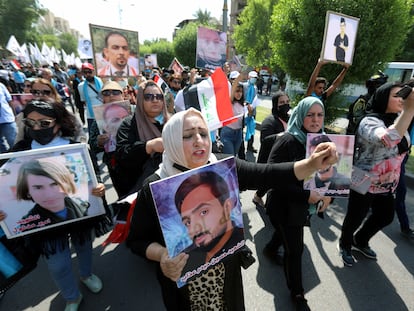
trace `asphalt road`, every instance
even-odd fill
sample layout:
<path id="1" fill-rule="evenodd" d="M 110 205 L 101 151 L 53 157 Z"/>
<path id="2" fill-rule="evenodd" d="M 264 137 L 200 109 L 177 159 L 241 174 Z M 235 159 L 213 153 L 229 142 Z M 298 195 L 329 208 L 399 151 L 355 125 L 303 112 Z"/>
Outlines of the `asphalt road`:
<path id="1" fill-rule="evenodd" d="M 347 199 L 336 199 L 327 212 L 324 220 L 314 216 L 311 221 L 311 228 L 305 228 L 305 249 L 303 257 L 303 276 L 307 299 L 312 310 L 335 311 L 414 310 L 413 288 L 414 262 L 413 255 L 414 241 L 410 241 L 401 236 L 397 219 L 390 225 L 372 239 L 371 246 L 378 254 L 378 261 L 366 259 L 356 254 L 358 262 L 353 268 L 344 267 L 336 248 L 347 203 Z M 134 255 L 123 245 L 114 244 L 103 248 L 101 244 L 106 237 L 95 240 L 94 247 L 94 272 L 102 278 L 104 285 L 102 292 L 96 295 L 88 292 L 84 286 L 80 284 L 84 299 L 79 310 L 99 311 L 164 310 L 162 300 L 152 264 Z M 272 233 L 271 227 L 264 211 L 252 203 L 253 191 L 241 192 L 246 241 L 255 254 L 256 262 L 248 269 L 243 271 L 246 310 L 269 310 L 286 311 L 294 310 L 284 279 L 283 268 L 275 265 L 262 255 L 262 250 Z M 8 291 L 0 303 L 0 311 L 26 310 L 43 311 L 50 310 L 55 311 L 64 309 L 65 303 L 52 281 L 43 261 L 41 259 L 37 268 Z M 408 192 L 407 203 L 410 219 L 414 224 L 414 192 L 412 186 Z M 108 201 L 112 202 L 116 199 L 109 179 L 105 175 L 105 182 L 108 188 Z M 254 160 L 254 154 L 248 154 L 248 160 Z M 76 257 L 72 262 L 76 267 Z"/>

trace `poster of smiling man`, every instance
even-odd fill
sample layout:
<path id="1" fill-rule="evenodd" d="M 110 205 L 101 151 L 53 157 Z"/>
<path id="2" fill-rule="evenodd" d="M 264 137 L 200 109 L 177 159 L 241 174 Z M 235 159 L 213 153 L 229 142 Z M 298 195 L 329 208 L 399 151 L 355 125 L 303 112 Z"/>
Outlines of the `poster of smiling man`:
<path id="1" fill-rule="evenodd" d="M 90 24 L 90 31 L 97 73 L 98 77 L 115 77 L 120 78 L 133 77 L 137 77 L 139 72 L 138 62 L 134 61 L 137 55 L 139 55 L 139 47 L 138 32 L 123 29 L 111 28 Z"/>
<path id="2" fill-rule="evenodd" d="M 348 16 L 343 14 L 330 11 L 327 11 L 325 25 L 325 29 L 322 49 L 320 59 L 330 61 L 341 63 L 346 63 L 352 65 L 353 58 L 355 49 L 355 45 L 359 20 L 359 18 Z"/>
<path id="3" fill-rule="evenodd" d="M 0 195 L 2 199 L 0 203 L 0 209 L 6 214 L 6 218 L 1 222 L 1 226 L 8 238 L 13 238 L 54 227 L 61 226 L 106 213 L 101 198 L 91 195 L 93 189 L 98 184 L 89 155 L 86 144 L 71 144 L 66 146 L 48 148 L 24 151 L 0 155 L 0 159 L 7 160 L 0 168 Z"/>
<path id="4" fill-rule="evenodd" d="M 206 166 L 191 170 L 175 176 L 151 183 L 150 186 L 169 256 L 174 257 L 183 252 L 189 254 L 188 260 L 177 283 L 179 288 L 194 277 L 220 262 L 225 258 L 232 255 L 245 245 L 244 232 L 234 156 Z"/>

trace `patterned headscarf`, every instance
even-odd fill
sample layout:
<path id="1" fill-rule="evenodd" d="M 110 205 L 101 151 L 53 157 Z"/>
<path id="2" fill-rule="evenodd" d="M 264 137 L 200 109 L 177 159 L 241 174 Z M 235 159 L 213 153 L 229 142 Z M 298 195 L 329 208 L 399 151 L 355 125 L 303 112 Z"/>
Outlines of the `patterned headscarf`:
<path id="1" fill-rule="evenodd" d="M 312 96 L 308 96 L 301 100 L 298 104 L 293 110 L 288 122 L 287 131 L 288 132 L 295 136 L 295 138 L 305 146 L 306 145 L 307 133 L 303 126 L 303 122 L 311 107 L 315 104 L 321 105 L 324 113 L 324 106 L 321 100 L 317 98 Z M 324 124 L 322 124 L 322 133 L 324 129 Z"/>

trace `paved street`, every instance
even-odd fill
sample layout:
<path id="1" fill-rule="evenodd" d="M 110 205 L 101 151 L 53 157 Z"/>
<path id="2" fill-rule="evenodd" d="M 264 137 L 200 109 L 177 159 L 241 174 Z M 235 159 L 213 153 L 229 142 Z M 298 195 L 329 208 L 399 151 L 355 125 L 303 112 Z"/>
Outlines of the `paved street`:
<path id="1" fill-rule="evenodd" d="M 414 310 L 413 288 L 414 262 L 413 255 L 414 241 L 408 241 L 399 234 L 398 219 L 372 239 L 371 246 L 378 254 L 378 261 L 366 259 L 356 254 L 358 262 L 353 268 L 344 267 L 336 249 L 347 200 L 337 198 L 327 212 L 324 221 L 318 217 L 312 217 L 311 228 L 305 228 L 305 249 L 303 257 L 303 276 L 307 299 L 312 310 L 355 311 L 394 310 Z M 84 299 L 79 310 L 99 311 L 163 310 L 159 288 L 155 278 L 153 265 L 132 254 L 124 245 L 110 245 L 104 249 L 101 245 L 105 237 L 94 241 L 94 272 L 102 278 L 104 285 L 103 291 L 96 295 L 89 293 L 85 287 L 81 287 Z M 256 261 L 248 270 L 243 270 L 246 310 L 266 310 L 289 311 L 295 309 L 290 301 L 283 274 L 283 268 L 275 265 L 262 255 L 262 249 L 272 234 L 272 230 L 266 215 L 252 203 L 253 191 L 246 191 L 241 193 L 247 243 L 255 253 Z M 57 291 L 41 259 L 38 268 L 13 287 L 0 302 L 0 310 L 9 311 L 21 310 L 54 311 L 63 310 L 65 303 Z M 407 205 L 410 210 L 410 219 L 414 225 L 414 187 L 408 191 Z M 116 199 L 109 181 L 106 177 L 109 203 Z M 249 154 L 251 160 L 255 155 Z"/>

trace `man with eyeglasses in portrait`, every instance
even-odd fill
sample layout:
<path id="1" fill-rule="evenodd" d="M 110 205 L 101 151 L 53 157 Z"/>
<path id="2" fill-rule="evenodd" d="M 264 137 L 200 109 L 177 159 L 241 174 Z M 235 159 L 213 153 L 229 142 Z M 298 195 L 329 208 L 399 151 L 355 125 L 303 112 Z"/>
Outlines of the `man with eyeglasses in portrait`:
<path id="1" fill-rule="evenodd" d="M 0 152 L 2 153 L 6 152 L 13 146 L 17 132 L 17 126 L 15 120 L 15 114 L 10 104 L 12 98 L 6 86 L 2 83 L 0 83 Z"/>
<path id="2" fill-rule="evenodd" d="M 122 33 L 118 31 L 111 31 L 106 35 L 105 40 L 105 46 L 103 50 L 103 54 L 108 62 L 108 63 L 104 68 L 100 69 L 98 75 L 101 76 L 108 76 L 125 77 L 134 76 L 134 77 L 138 75 L 138 69 L 128 65 L 128 61 L 130 56 L 130 49 L 127 37 Z"/>

